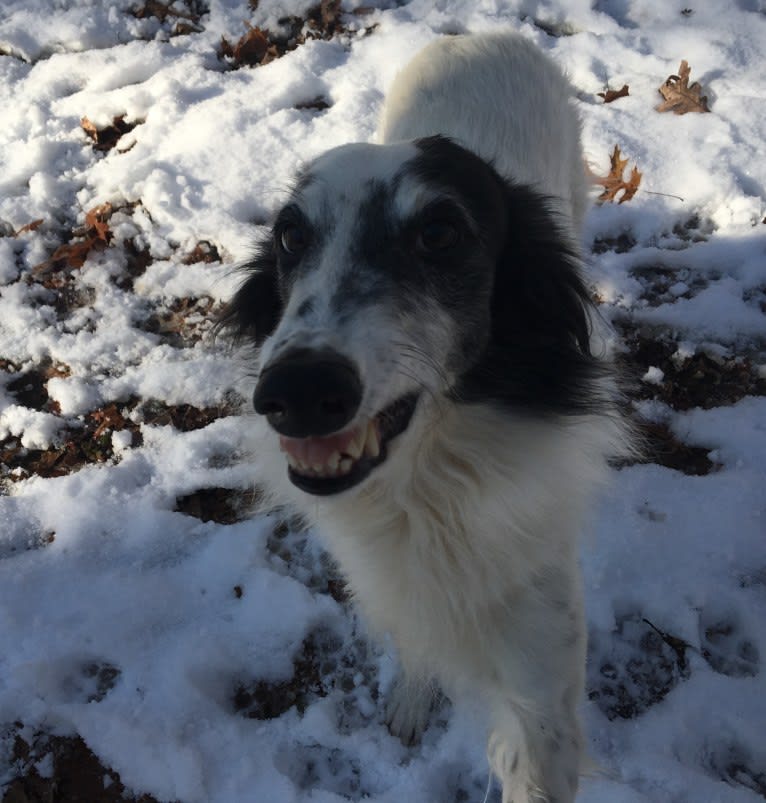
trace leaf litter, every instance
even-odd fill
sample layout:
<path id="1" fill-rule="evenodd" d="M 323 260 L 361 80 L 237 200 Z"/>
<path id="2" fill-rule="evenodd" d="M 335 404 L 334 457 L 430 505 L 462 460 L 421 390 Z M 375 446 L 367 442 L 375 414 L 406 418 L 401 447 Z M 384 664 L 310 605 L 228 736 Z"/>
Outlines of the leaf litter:
<path id="1" fill-rule="evenodd" d="M 702 87 L 697 81 L 689 85 L 689 79 L 691 70 L 686 60 L 682 60 L 680 64 L 678 74 L 670 75 L 658 89 L 664 101 L 656 107 L 657 111 L 664 112 L 670 111 L 680 115 L 690 112 L 695 112 L 699 113 L 710 112 L 707 97 L 702 95 Z"/>

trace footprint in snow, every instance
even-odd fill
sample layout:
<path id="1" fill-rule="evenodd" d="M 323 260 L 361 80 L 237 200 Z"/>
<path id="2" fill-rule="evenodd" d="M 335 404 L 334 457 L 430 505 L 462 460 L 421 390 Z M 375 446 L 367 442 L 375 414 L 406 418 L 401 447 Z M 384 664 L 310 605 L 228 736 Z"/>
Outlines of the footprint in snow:
<path id="1" fill-rule="evenodd" d="M 723 613 L 706 609 L 701 612 L 699 625 L 701 649 L 702 655 L 714 671 L 732 677 L 753 677 L 759 673 L 760 658 L 757 646 L 749 639 L 744 631 L 739 617 L 733 612 Z"/>

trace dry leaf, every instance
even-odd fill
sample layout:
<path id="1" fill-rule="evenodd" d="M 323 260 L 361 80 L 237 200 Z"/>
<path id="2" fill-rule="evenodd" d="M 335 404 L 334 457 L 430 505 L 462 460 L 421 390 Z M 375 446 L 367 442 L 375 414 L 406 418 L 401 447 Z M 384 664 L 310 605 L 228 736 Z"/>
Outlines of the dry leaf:
<path id="1" fill-rule="evenodd" d="M 594 182 L 605 187 L 598 199 L 599 202 L 614 202 L 618 193 L 623 192 L 618 202 L 622 203 L 633 198 L 639 186 L 642 175 L 634 165 L 629 178 L 626 182 L 623 177 L 624 171 L 628 164 L 628 159 L 621 159 L 619 148 L 616 144 L 610 159 L 611 168 L 608 175 L 604 177 L 595 177 Z"/>
<path id="2" fill-rule="evenodd" d="M 130 423 L 120 411 L 115 403 L 111 403 L 104 407 L 91 412 L 89 416 L 96 425 L 92 435 L 93 439 L 98 439 L 111 430 L 119 431 L 128 427 Z"/>
<path id="3" fill-rule="evenodd" d="M 686 61 L 682 60 L 679 69 L 679 74 L 670 76 L 658 90 L 665 100 L 655 108 L 661 112 L 672 111 L 677 114 L 684 114 L 688 112 L 709 112 L 707 97 L 701 95 L 701 85 L 697 82 L 689 85 L 690 69 Z"/>
<path id="4" fill-rule="evenodd" d="M 143 6 L 131 12 L 136 18 L 141 19 L 153 16 L 163 22 L 170 15 L 178 16 L 178 12 L 172 9 L 169 4 L 163 3 L 158 0 L 146 0 Z"/>
<path id="5" fill-rule="evenodd" d="M 86 134 L 93 140 L 93 145 L 94 149 L 105 152 L 111 150 L 123 135 L 127 133 L 137 126 L 143 120 L 137 120 L 130 123 L 125 122 L 125 114 L 113 117 L 112 124 L 100 129 L 86 117 L 81 118 L 81 126 Z"/>
<path id="6" fill-rule="evenodd" d="M 112 237 L 108 222 L 114 210 L 109 202 L 89 210 L 86 214 L 84 227 L 73 231 L 73 236 L 85 238 L 83 240 L 59 246 L 54 252 L 49 259 L 33 267 L 33 273 L 37 275 L 50 273 L 54 271 L 79 269 L 84 263 L 92 250 L 100 251 L 107 247 Z"/>
<path id="7" fill-rule="evenodd" d="M 141 19 L 153 16 L 163 22 L 169 17 L 189 20 L 195 23 L 199 22 L 200 16 L 189 11 L 184 11 L 174 7 L 174 2 L 166 3 L 159 0 L 146 0 L 143 6 L 136 9 L 131 12 L 134 17 Z M 197 27 L 197 31 L 203 30 Z"/>
<path id="8" fill-rule="evenodd" d="M 605 103 L 610 103 L 619 98 L 629 96 L 629 87 L 626 83 L 620 90 L 614 90 L 608 89 L 604 92 L 597 93 L 597 95 L 603 99 Z"/>
<path id="9" fill-rule="evenodd" d="M 201 262 L 210 263 L 221 261 L 221 256 L 216 246 L 208 241 L 204 240 L 197 243 L 192 251 L 182 259 L 182 263 L 186 265 L 196 264 Z"/>
<path id="10" fill-rule="evenodd" d="M 43 219 L 38 219 L 22 226 L 11 235 L 11 236 L 15 237 L 22 233 L 35 231 L 44 222 Z"/>
<path id="11" fill-rule="evenodd" d="M 245 65 L 250 66 L 265 64 L 281 55 L 270 41 L 268 31 L 264 31 L 257 27 L 252 26 L 246 22 L 247 31 L 233 46 L 225 37 L 221 37 L 221 55 L 233 59 L 235 66 Z"/>
<path id="12" fill-rule="evenodd" d="M 277 33 L 255 27 L 245 21 L 248 31 L 234 45 L 222 35 L 218 55 L 233 60 L 235 68 L 243 65 L 254 66 L 267 64 L 308 41 L 316 39 L 328 40 L 337 34 L 348 30 L 343 26 L 342 19 L 341 0 L 322 0 L 307 10 L 304 17 L 292 15 L 284 17 L 280 20 L 281 30 Z M 257 0 L 248 0 L 252 9 L 257 8 Z M 375 29 L 376 25 L 364 29 L 365 34 Z"/>
<path id="13" fill-rule="evenodd" d="M 103 240 L 107 245 L 112 237 L 109 227 L 108 222 L 114 210 L 111 203 L 107 202 L 99 206 L 95 207 L 87 212 L 85 218 L 85 229 L 81 236 L 89 236 L 98 240 Z"/>
<path id="14" fill-rule="evenodd" d="M 320 18 L 323 31 L 334 30 L 339 25 L 341 13 L 340 0 L 321 0 L 320 7 Z"/>
<path id="15" fill-rule="evenodd" d="M 155 17 L 163 24 L 175 19 L 175 23 L 170 32 L 171 37 L 203 32 L 204 28 L 200 23 L 202 8 L 201 4 L 186 2 L 190 10 L 181 10 L 177 8 L 177 4 L 172 2 L 168 3 L 157 0 L 146 0 L 143 6 L 135 9 L 130 12 L 133 16 L 139 19 Z"/>

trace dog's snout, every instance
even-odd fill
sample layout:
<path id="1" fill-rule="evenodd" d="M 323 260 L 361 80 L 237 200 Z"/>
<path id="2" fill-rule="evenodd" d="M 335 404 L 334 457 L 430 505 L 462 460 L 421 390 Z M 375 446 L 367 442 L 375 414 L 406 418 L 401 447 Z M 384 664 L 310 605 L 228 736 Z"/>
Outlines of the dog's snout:
<path id="1" fill-rule="evenodd" d="M 340 430 L 352 420 L 360 405 L 362 396 L 362 385 L 357 370 L 347 358 L 332 350 L 299 349 L 289 352 L 265 368 L 255 389 L 253 402 L 256 412 L 265 416 L 276 431 L 289 437 L 324 436 Z"/>

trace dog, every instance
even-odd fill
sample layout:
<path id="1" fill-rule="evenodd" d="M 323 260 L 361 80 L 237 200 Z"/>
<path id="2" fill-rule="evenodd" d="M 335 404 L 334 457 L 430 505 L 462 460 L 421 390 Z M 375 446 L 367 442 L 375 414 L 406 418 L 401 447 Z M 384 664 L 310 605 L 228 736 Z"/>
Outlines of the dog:
<path id="1" fill-rule="evenodd" d="M 287 506 L 318 526 L 374 632 L 391 634 L 403 668 L 386 709 L 390 731 L 409 744 L 425 727 L 437 686 L 453 698 L 466 696 L 487 711 L 489 764 L 502 785 L 504 803 L 572 803 L 585 756 L 579 710 L 583 694 L 586 639 L 577 540 L 591 497 L 608 474 L 607 459 L 624 440 L 612 363 L 582 272 L 580 229 L 587 206 L 587 182 L 571 86 L 554 62 L 517 33 L 442 37 L 426 47 L 396 78 L 385 100 L 377 144 L 357 143 L 333 148 L 304 167 L 219 322 L 240 344 L 250 344 L 259 482 L 270 504 Z"/>

